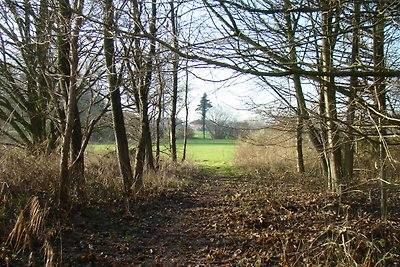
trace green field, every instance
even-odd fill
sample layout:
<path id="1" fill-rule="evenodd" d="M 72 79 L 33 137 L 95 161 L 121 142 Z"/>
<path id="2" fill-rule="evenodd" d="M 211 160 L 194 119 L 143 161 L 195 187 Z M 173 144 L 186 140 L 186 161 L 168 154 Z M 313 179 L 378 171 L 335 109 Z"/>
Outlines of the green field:
<path id="1" fill-rule="evenodd" d="M 205 139 L 195 138 L 193 139 L 188 139 L 186 157 L 187 161 L 197 164 L 204 168 L 216 169 L 222 171 L 228 171 L 232 170 L 235 153 L 236 144 L 234 140 L 221 140 Z M 88 152 L 100 153 L 115 150 L 115 144 L 91 144 L 88 148 Z M 178 160 L 182 159 L 183 149 L 183 140 L 177 140 Z M 168 155 L 169 151 L 167 142 L 161 148 L 164 155 Z"/>
<path id="2" fill-rule="evenodd" d="M 192 161 L 201 165 L 214 166 L 231 166 L 233 162 L 235 155 L 235 148 L 236 146 L 235 141 L 231 140 L 193 139 L 189 139 L 187 145 L 187 153 L 186 158 L 188 161 Z M 183 142 L 178 139 L 177 144 L 180 158 L 183 150 Z"/>

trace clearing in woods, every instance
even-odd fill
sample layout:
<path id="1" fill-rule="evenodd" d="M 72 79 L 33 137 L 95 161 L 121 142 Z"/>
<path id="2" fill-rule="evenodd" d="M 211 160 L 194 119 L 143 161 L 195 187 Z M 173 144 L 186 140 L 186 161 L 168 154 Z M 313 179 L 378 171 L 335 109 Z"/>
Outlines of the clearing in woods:
<path id="1" fill-rule="evenodd" d="M 219 170 L 220 173 L 225 171 L 229 173 L 236 171 L 233 165 L 233 163 L 235 156 L 236 140 L 220 139 L 210 139 L 194 138 L 192 139 L 188 139 L 187 145 L 186 160 L 199 165 L 205 169 L 211 168 Z M 94 144 L 89 146 L 89 152 L 100 153 L 109 152 L 115 150 L 115 144 Z M 183 149 L 183 140 L 178 138 L 177 143 L 178 160 L 182 159 Z M 161 147 L 162 155 L 168 154 L 168 143 L 164 143 Z"/>
<path id="2" fill-rule="evenodd" d="M 379 191 L 376 185 L 367 191 L 355 188 L 339 197 L 325 193 L 321 177 L 305 178 L 295 174 L 276 173 L 261 177 L 252 177 L 240 174 L 232 165 L 235 143 L 227 141 L 217 142 L 196 140 L 188 145 L 188 158 L 201 164 L 200 168 L 188 177 L 189 182 L 184 188 L 168 190 L 151 197 L 132 201 L 132 217 L 123 216 L 118 203 L 93 203 L 83 207 L 76 206 L 63 216 L 58 238 L 55 242 L 55 259 L 62 259 L 61 266 L 322 266 L 369 266 L 375 262 L 379 266 L 398 266 L 400 246 L 400 215 L 398 194 L 390 194 L 389 222 L 381 222 L 379 218 Z"/>

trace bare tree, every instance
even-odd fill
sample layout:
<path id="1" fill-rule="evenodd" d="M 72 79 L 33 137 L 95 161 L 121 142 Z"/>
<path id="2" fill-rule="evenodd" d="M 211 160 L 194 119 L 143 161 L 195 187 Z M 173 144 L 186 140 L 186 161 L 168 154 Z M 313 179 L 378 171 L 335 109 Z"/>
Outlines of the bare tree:
<path id="1" fill-rule="evenodd" d="M 328 186 L 331 191 L 339 191 L 340 186 L 346 182 L 343 178 L 352 176 L 355 137 L 370 138 L 367 132 L 362 132 L 355 124 L 355 115 L 365 113 L 370 107 L 371 95 L 356 93 L 361 88 L 370 86 L 371 77 L 380 78 L 397 76 L 396 69 L 382 68 L 378 70 L 372 66 L 370 53 L 372 40 L 370 33 L 374 26 L 375 13 L 371 11 L 374 5 L 370 3 L 329 1 L 306 2 L 294 0 L 285 2 L 273 1 L 266 2 L 234 1 L 203 1 L 210 11 L 212 21 L 218 20 L 224 27 L 215 27 L 218 38 L 207 40 L 212 49 L 206 49 L 196 55 L 185 56 L 223 67 L 227 67 L 240 72 L 258 76 L 285 102 L 292 105 L 284 99 L 286 95 L 291 95 L 290 90 L 280 91 L 272 88 L 274 81 L 286 76 L 292 75 L 299 119 L 299 130 L 301 123 L 305 127 L 321 159 L 322 166 L 328 182 Z M 319 98 L 317 103 L 319 110 L 315 111 L 306 106 L 306 102 L 315 103 L 312 99 L 306 99 L 302 91 L 303 80 L 314 86 Z M 383 14 L 394 8 L 385 7 Z M 341 159 L 343 151 L 346 162 Z M 360 9 L 367 11 L 361 14 Z M 361 78 L 364 84 L 358 83 Z M 289 46 L 281 46 L 288 42 Z M 208 53 L 209 57 L 203 56 Z"/>
<path id="2" fill-rule="evenodd" d="M 74 129 L 74 125 L 78 125 L 79 129 L 75 128 L 75 135 L 79 134 L 80 130 L 79 116 L 76 115 L 77 111 L 77 81 L 78 67 L 77 40 L 82 22 L 82 16 L 77 16 L 74 29 L 72 30 L 73 36 L 71 34 L 72 7 L 70 5 L 69 1 L 61 0 L 58 2 L 59 14 L 58 25 L 59 29 L 58 42 L 58 58 L 60 74 L 61 74 L 60 85 L 63 91 L 67 92 L 66 124 L 63 136 L 60 165 L 60 172 L 59 205 L 63 208 L 68 208 L 70 204 L 71 174 L 71 170 L 77 161 L 73 159 L 73 163 L 69 167 L 70 150 Z M 78 14 L 82 13 L 83 5 L 83 1 L 78 1 L 76 5 Z M 83 177 L 83 164 L 79 169 L 82 173 L 74 173 Z M 80 146 L 81 140 L 76 140 L 80 144 L 74 144 L 75 150 L 78 145 L 80 151 Z M 79 160 L 82 165 L 83 156 Z M 80 155 L 77 152 L 75 156 Z"/>
<path id="3" fill-rule="evenodd" d="M 104 4 L 104 49 L 106 64 L 108 72 L 108 77 L 109 89 L 111 101 L 113 118 L 114 130 L 117 148 L 119 166 L 124 185 L 124 202 L 126 214 L 129 214 L 129 198 L 131 194 L 131 189 L 133 182 L 133 176 L 130 162 L 128 142 L 126 132 L 121 100 L 121 94 L 119 88 L 119 79 L 117 74 L 114 41 L 114 36 L 116 24 L 114 18 L 114 9 L 113 0 L 106 0 Z"/>
<path id="4" fill-rule="evenodd" d="M 139 38 L 138 36 L 145 35 L 146 31 L 142 16 L 144 15 L 146 4 L 140 1 L 132 1 L 131 10 L 128 16 L 133 21 L 133 32 L 136 37 L 130 40 L 130 47 L 125 47 L 126 57 L 133 57 L 133 62 L 127 62 L 127 67 L 129 75 L 129 80 L 131 88 L 130 92 L 133 96 L 140 121 L 140 133 L 135 155 L 134 180 L 134 184 L 135 192 L 139 192 L 143 186 L 143 178 L 145 163 L 149 169 L 155 169 L 154 162 L 151 131 L 150 130 L 149 103 L 149 94 L 153 79 L 153 74 L 156 70 L 154 66 L 156 51 L 156 44 L 155 40 L 156 36 L 157 4 L 155 0 L 151 1 L 148 28 L 149 38 Z"/>
<path id="5" fill-rule="evenodd" d="M 343 163 L 343 174 L 347 180 L 352 180 L 353 176 L 354 166 L 354 158 L 355 134 L 353 128 L 355 122 L 356 100 L 357 92 L 359 89 L 359 79 L 355 76 L 351 76 L 349 83 L 350 87 L 347 105 L 347 113 L 346 118 L 347 128 L 347 132 L 344 144 Z M 353 15 L 351 24 L 353 29 L 352 31 L 351 52 L 351 65 L 353 70 L 357 72 L 358 64 L 360 57 L 360 4 L 359 0 L 355 0 L 353 4 Z"/>
<path id="6" fill-rule="evenodd" d="M 171 104 L 170 127 L 170 141 L 171 157 L 172 161 L 177 161 L 176 133 L 176 121 L 177 111 L 178 89 L 178 78 L 179 58 L 178 54 L 174 52 L 173 56 L 172 71 L 173 80 L 172 78 L 172 89 Z M 170 16 L 172 31 L 173 45 L 176 50 L 179 50 L 178 36 L 177 25 L 177 19 L 176 17 L 177 11 L 173 0 L 170 1 L 171 17 Z"/>
<path id="7" fill-rule="evenodd" d="M 338 126 L 336 123 L 337 119 L 336 100 L 336 93 L 334 77 L 330 76 L 325 76 L 321 85 L 321 89 L 323 97 L 324 107 L 324 114 L 326 118 L 327 130 L 327 148 L 329 173 L 328 182 L 328 188 L 332 191 L 337 191 L 342 181 L 341 158 L 341 151 L 339 137 Z M 322 38 L 321 55 L 322 71 L 326 72 L 330 72 L 333 67 L 333 57 L 336 34 L 333 21 L 335 13 L 335 9 L 334 2 L 329 0 L 325 1 L 321 1 L 322 11 Z"/>
<path id="8" fill-rule="evenodd" d="M 189 105 L 188 101 L 189 83 L 189 76 L 188 61 L 186 61 L 185 76 L 185 82 L 184 101 L 185 116 L 184 133 L 184 137 L 183 135 L 184 140 L 183 144 L 182 161 L 185 161 L 186 159 L 187 146 L 188 134 L 188 129 L 189 129 L 188 125 L 189 121 Z"/>
<path id="9" fill-rule="evenodd" d="M 377 11 L 374 17 L 373 40 L 373 54 L 374 68 L 377 73 L 385 70 L 385 57 L 384 53 L 385 39 L 385 1 L 377 0 L 375 2 Z M 387 192 L 386 183 L 387 179 L 386 172 L 387 146 L 385 136 L 386 134 L 384 118 L 382 116 L 378 116 L 376 120 L 376 124 L 379 141 L 378 149 L 379 153 L 379 160 L 378 164 L 379 172 L 379 177 L 381 180 L 381 218 L 386 221 L 387 217 Z M 381 114 L 386 114 L 386 94 L 385 77 L 374 77 L 374 94 L 376 110 Z"/>
<path id="10" fill-rule="evenodd" d="M 53 33 L 55 19 L 51 16 L 52 10 L 47 0 L 35 1 L 5 1 L 0 4 L 0 52 L 1 56 L 0 63 L 0 119 L 3 123 L 0 132 L 8 140 L 7 144 L 10 144 L 25 148 L 33 152 L 52 151 L 55 147 L 55 143 L 61 133 L 55 126 L 55 120 L 48 116 L 51 111 L 52 104 L 51 93 L 54 89 L 55 84 L 54 80 L 49 73 L 54 72 L 53 68 L 56 57 L 50 48 L 50 44 L 54 42 Z"/>

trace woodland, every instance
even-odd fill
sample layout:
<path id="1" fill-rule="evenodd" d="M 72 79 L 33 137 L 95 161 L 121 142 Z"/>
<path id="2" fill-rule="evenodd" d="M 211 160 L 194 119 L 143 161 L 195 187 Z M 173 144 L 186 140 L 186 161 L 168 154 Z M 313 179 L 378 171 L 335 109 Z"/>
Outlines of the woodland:
<path id="1" fill-rule="evenodd" d="M 400 192 L 399 188 L 400 130 L 400 0 L 394 0 L 111 0 L 2 0 L 0 4 L 0 260 L 1 266 L 398 266 L 400 262 Z M 191 101 L 190 96 L 194 79 L 218 83 L 245 79 L 249 98 L 244 107 L 257 115 L 257 122 L 229 123 L 221 117 L 209 118 L 213 106 L 205 92 L 202 99 Z M 229 165 L 213 165 L 209 159 L 222 151 L 210 146 L 208 158 L 201 163 L 188 159 L 191 147 L 189 136 L 189 111 L 194 109 L 199 113 L 202 123 L 202 139 L 206 141 L 206 121 L 221 132 L 234 131 L 235 152 Z M 202 70 L 232 75 L 217 80 L 199 75 Z M 113 146 L 110 151 L 95 150 L 103 144 Z"/>

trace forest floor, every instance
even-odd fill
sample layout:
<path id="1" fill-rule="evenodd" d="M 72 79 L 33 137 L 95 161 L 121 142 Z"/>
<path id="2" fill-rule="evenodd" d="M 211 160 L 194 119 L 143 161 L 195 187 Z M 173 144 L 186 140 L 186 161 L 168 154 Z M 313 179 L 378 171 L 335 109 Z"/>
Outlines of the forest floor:
<path id="1" fill-rule="evenodd" d="M 150 199 L 132 203 L 132 217 L 125 217 L 115 203 L 96 204 L 83 208 L 76 207 L 69 213 L 64 215 L 57 231 L 57 238 L 54 244 L 54 260 L 61 266 L 325 266 L 399 266 L 400 258 L 400 209 L 400 198 L 398 193 L 390 193 L 389 220 L 383 223 L 379 218 L 379 190 L 352 190 L 340 197 L 322 193 L 320 182 L 316 180 L 302 181 L 295 177 L 290 178 L 277 175 L 272 179 L 264 179 L 235 175 L 205 173 L 193 175 L 188 186 L 182 189 L 170 190 Z"/>
<path id="2" fill-rule="evenodd" d="M 63 266 L 311 266 L 335 266 L 339 265 L 354 266 L 361 265 L 398 266 L 400 259 L 400 226 L 399 195 L 395 193 L 389 208 L 390 219 L 384 223 L 379 220 L 379 200 L 374 198 L 375 191 L 366 194 L 359 190 L 338 197 L 322 194 L 315 181 L 301 182 L 294 179 L 289 181 L 258 179 L 235 176 L 197 174 L 189 186 L 184 190 L 170 191 L 148 201 L 133 205 L 131 218 L 123 217 L 115 207 L 106 206 L 74 211 L 65 222 L 62 240 Z"/>

